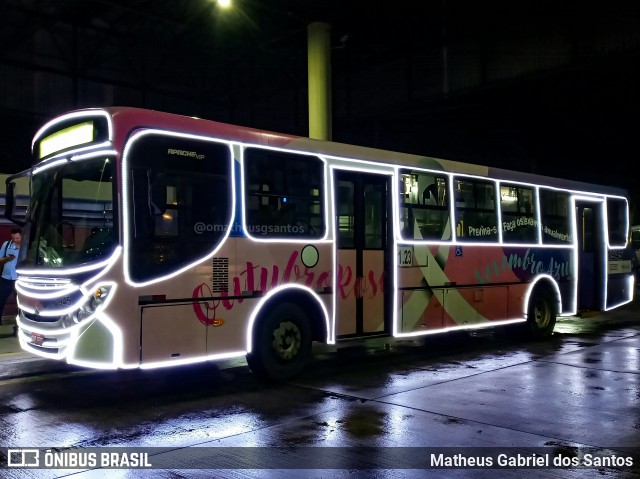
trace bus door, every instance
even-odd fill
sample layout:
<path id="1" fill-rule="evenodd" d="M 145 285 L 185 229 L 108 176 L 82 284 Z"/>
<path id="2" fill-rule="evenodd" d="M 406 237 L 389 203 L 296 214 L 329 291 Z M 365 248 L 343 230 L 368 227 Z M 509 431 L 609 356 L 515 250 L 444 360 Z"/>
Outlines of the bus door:
<path id="1" fill-rule="evenodd" d="M 603 235 L 604 228 L 603 203 L 594 201 L 582 200 L 576 200 L 575 205 L 576 210 L 578 278 L 578 310 L 599 310 L 603 308 L 604 302 L 604 285 L 606 244 Z"/>
<path id="2" fill-rule="evenodd" d="M 336 316 L 336 335 L 341 336 L 356 336 L 366 334 L 382 334 L 391 332 L 391 288 L 387 286 L 391 281 L 391 276 L 386 272 L 392 272 L 390 248 L 393 244 L 389 222 L 391 215 L 390 196 L 392 176 L 343 171 L 335 171 L 334 182 L 336 195 L 335 200 L 335 220 L 337 251 L 336 280 L 335 292 L 337 301 Z"/>

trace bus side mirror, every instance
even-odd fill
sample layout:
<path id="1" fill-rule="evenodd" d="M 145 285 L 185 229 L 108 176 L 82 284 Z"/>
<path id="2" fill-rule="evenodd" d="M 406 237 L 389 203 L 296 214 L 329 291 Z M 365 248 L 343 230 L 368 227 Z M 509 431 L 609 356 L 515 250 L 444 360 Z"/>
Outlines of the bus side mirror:
<path id="1" fill-rule="evenodd" d="M 165 214 L 166 209 L 167 191 L 166 176 L 164 173 L 151 170 L 147 171 L 148 181 L 148 201 L 149 211 L 152 216 Z"/>
<path id="2" fill-rule="evenodd" d="M 5 183 L 6 183 L 5 205 L 4 214 L 5 218 L 18 225 L 22 226 L 26 224 L 25 220 L 18 218 L 15 211 L 16 205 L 15 197 L 16 185 L 15 179 L 22 177 L 29 176 L 31 170 L 27 170 L 7 178 Z"/>

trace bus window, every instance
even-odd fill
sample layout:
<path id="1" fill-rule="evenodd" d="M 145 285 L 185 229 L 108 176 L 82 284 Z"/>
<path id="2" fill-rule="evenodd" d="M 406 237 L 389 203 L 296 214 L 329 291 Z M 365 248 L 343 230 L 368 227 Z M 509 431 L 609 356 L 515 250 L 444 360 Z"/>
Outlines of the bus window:
<path id="1" fill-rule="evenodd" d="M 627 204 L 624 199 L 608 197 L 606 201 L 607 207 L 608 230 L 609 240 L 609 245 L 615 247 L 623 247 L 626 245 L 628 225 L 627 212 Z"/>
<path id="2" fill-rule="evenodd" d="M 466 241 L 489 242 L 498 242 L 497 211 L 495 205 L 495 183 L 491 182 L 473 179 L 464 179 L 456 178 L 454 182 L 454 190 L 456 197 L 455 209 L 456 219 L 456 230 L 458 238 Z"/>
<path id="3" fill-rule="evenodd" d="M 403 239 L 451 240 L 451 233 L 449 223 L 448 192 L 448 184 L 447 177 L 427 172 L 404 170 L 400 172 L 400 228 Z"/>
<path id="4" fill-rule="evenodd" d="M 159 134 L 150 134 L 143 137 L 132 144 L 129 156 L 133 213 L 129 217 L 131 240 L 130 272 L 134 281 L 144 281 L 168 274 L 201 258 L 216 247 L 227 234 L 231 217 L 231 153 L 228 145 L 200 140 L 170 137 Z"/>
<path id="5" fill-rule="evenodd" d="M 542 238 L 544 244 L 569 244 L 573 242 L 571 231 L 569 208 L 569 194 L 565 192 L 540 188 L 540 202 L 542 225 Z"/>
<path id="6" fill-rule="evenodd" d="M 52 268 L 66 268 L 110 255 L 117 242 L 117 233 L 114 227 L 114 164 L 111 158 L 96 158 L 82 163 L 69 162 L 58 172 L 46 170 L 33 176 L 32 187 L 32 198 L 35 205 L 31 218 L 32 224 L 29 237 L 29 247 L 25 265 Z"/>
<path id="7" fill-rule="evenodd" d="M 537 243 L 538 239 L 537 214 L 536 208 L 535 191 L 532 187 L 528 187 L 517 185 L 506 184 L 502 183 L 500 186 L 500 205 L 501 209 L 503 242 L 508 243 Z"/>
<path id="8" fill-rule="evenodd" d="M 384 246 L 384 240 L 386 232 L 385 223 L 385 184 L 366 184 L 364 188 L 364 230 L 365 242 L 364 247 L 367 249 L 382 249 Z"/>
<path id="9" fill-rule="evenodd" d="M 318 239 L 324 237 L 325 231 L 323 208 L 324 186 L 324 163 L 318 158 L 313 156 L 249 147 L 244 151 L 244 170 L 246 221 L 247 234 L 260 238 L 301 238 Z"/>
<path id="10" fill-rule="evenodd" d="M 355 229 L 354 196 L 354 187 L 353 182 L 341 180 L 336 183 L 336 203 L 337 215 L 338 243 L 339 247 L 347 249 L 355 248 Z"/>

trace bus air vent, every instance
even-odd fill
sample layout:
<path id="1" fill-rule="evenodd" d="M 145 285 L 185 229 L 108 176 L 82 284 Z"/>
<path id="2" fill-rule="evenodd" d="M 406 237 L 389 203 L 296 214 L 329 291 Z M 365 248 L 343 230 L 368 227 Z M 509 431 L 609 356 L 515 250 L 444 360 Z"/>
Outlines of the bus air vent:
<path id="1" fill-rule="evenodd" d="M 215 293 L 228 292 L 228 284 L 229 258 L 212 258 L 212 292 Z"/>

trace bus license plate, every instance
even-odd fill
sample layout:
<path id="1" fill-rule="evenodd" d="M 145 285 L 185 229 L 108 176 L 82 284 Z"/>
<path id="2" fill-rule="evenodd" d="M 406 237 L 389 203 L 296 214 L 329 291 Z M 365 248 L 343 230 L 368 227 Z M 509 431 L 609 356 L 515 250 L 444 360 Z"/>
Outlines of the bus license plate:
<path id="1" fill-rule="evenodd" d="M 39 346 L 43 345 L 45 337 L 43 334 L 32 332 L 31 335 L 31 340 L 32 344 Z"/>

